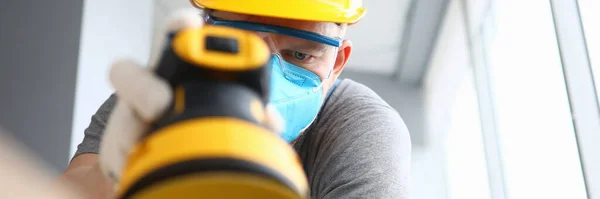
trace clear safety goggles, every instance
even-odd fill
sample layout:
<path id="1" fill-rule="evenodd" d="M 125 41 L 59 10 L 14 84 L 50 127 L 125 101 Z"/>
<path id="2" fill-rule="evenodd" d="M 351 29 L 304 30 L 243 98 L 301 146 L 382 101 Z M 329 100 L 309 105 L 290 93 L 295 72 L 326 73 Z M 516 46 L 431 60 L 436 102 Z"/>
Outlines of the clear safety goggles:
<path id="1" fill-rule="evenodd" d="M 272 54 L 279 56 L 281 60 L 309 71 L 318 76 L 321 80 L 328 79 L 331 75 L 338 53 L 338 49 L 342 44 L 342 39 L 340 38 L 325 36 L 317 33 L 281 26 L 242 21 L 221 20 L 206 14 L 204 17 L 207 24 L 222 26 L 226 26 L 256 32 L 268 45 Z M 289 65 L 287 64 L 280 64 L 283 66 Z"/>

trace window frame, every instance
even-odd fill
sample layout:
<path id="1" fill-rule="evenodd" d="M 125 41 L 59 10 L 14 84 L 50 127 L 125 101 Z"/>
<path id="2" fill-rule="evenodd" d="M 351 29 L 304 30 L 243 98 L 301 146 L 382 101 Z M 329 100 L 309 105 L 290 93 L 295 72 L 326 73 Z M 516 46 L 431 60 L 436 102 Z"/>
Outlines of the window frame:
<path id="1" fill-rule="evenodd" d="M 557 38 L 558 46 L 564 73 L 576 137 L 581 164 L 588 198 L 600 198 L 600 156 L 595 155 L 600 149 L 600 130 L 600 109 L 597 95 L 584 32 L 581 17 L 577 0 L 550 0 Z"/>
<path id="2" fill-rule="evenodd" d="M 483 144 L 486 161 L 488 182 L 490 194 L 490 199 L 506 199 L 506 190 L 503 163 L 497 128 L 497 119 L 493 92 L 491 92 L 491 76 L 487 59 L 486 41 L 484 42 L 486 31 L 490 31 L 493 27 L 493 0 L 489 0 L 486 10 L 485 19 L 479 24 L 473 24 L 469 13 L 468 0 L 461 0 L 464 23 L 468 31 L 466 37 L 468 44 L 472 72 L 478 100 L 480 123 L 483 140 Z M 475 32 L 470 31 L 475 30 Z"/>
<path id="3" fill-rule="evenodd" d="M 583 174 L 586 193 L 588 198 L 600 198 L 600 160 L 600 156 L 593 155 L 600 150 L 600 132 L 600 106 L 590 61 L 581 17 L 577 0 L 550 0 L 551 9 L 559 51 L 560 58 L 563 70 L 569 103 L 573 120 L 574 130 Z M 478 98 L 484 146 L 486 157 L 491 199 L 503 199 L 507 197 L 502 156 L 499 142 L 496 111 L 494 107 L 494 101 L 495 97 L 491 88 L 491 75 L 489 69 L 490 65 L 487 61 L 487 47 L 486 32 L 494 30 L 493 18 L 494 14 L 493 5 L 495 0 L 489 0 L 489 5 L 484 20 L 477 24 L 470 24 L 467 0 L 462 0 L 465 23 L 469 30 L 475 30 L 466 35 L 470 52 L 471 60 Z"/>

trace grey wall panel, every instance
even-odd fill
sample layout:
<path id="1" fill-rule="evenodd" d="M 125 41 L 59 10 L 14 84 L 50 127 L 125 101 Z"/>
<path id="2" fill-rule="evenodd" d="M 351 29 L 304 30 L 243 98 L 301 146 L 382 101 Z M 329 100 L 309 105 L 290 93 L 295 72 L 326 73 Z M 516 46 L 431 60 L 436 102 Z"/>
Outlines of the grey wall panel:
<path id="1" fill-rule="evenodd" d="M 83 1 L 63 0 L 56 0 L 44 3 L 42 7 L 30 1 L 4 0 L 0 7 L 0 125 L 12 132 L 16 137 L 53 166 L 58 171 L 66 168 L 68 160 L 75 86 Z"/>
<path id="2" fill-rule="evenodd" d="M 432 0 L 426 1 L 412 0 L 410 14 L 405 24 L 401 49 L 398 59 L 397 68 L 395 75 L 397 79 L 404 83 L 420 85 L 428 69 L 431 57 L 437 42 L 438 35 L 446 13 L 450 0 Z"/>

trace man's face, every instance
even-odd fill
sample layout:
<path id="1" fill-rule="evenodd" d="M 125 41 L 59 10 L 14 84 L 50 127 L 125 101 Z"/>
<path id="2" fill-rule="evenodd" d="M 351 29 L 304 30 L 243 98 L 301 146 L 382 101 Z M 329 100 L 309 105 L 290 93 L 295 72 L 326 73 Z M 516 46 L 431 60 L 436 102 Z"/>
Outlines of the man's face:
<path id="1" fill-rule="evenodd" d="M 275 52 L 279 54 L 287 61 L 310 71 L 318 75 L 321 79 L 323 83 L 323 97 L 327 92 L 341 73 L 351 53 L 352 43 L 348 40 L 344 40 L 341 47 L 337 48 L 328 45 L 290 37 L 268 37 L 267 42 Z M 343 38 L 346 30 L 346 25 L 338 25 L 333 23 L 323 22 L 315 22 L 276 18 L 240 14 L 221 11 L 212 11 L 210 14 L 216 18 L 227 20 L 243 21 L 282 26 L 307 31 L 313 32 L 330 37 L 338 37 Z M 331 76 L 327 77 L 331 70 Z"/>

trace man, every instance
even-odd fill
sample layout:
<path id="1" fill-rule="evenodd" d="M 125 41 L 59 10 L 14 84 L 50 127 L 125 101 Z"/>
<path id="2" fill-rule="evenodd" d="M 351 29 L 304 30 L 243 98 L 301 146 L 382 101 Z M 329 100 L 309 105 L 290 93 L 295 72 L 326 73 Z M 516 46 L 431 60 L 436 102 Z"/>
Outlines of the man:
<path id="1" fill-rule="evenodd" d="M 228 26 L 254 31 L 265 40 L 273 53 L 270 63 L 274 70 L 270 102 L 285 120 L 285 129 L 281 136 L 293 146 L 300 156 L 310 184 L 311 198 L 408 198 L 408 184 L 410 169 L 410 139 L 408 131 L 398 113 L 366 86 L 348 79 L 338 79 L 351 55 L 352 49 L 351 41 L 342 39 L 345 35 L 347 27 L 359 21 L 365 13 L 361 0 L 287 0 L 283 1 L 263 0 L 246 1 L 228 0 L 196 0 L 191 2 L 203 11 L 203 16 L 207 24 Z M 114 94 L 98 110 L 85 132 L 85 136 L 64 176 L 95 197 L 100 198 L 112 196 L 113 192 L 111 185 L 100 170 L 98 153 L 101 140 L 111 113 L 117 100 Z"/>

